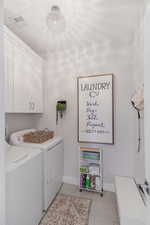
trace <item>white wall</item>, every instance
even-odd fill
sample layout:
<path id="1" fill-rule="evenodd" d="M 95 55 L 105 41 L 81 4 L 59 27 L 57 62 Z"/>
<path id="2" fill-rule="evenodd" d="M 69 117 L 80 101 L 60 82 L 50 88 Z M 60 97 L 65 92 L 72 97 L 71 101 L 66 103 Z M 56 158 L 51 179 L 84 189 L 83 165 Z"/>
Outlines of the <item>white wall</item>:
<path id="1" fill-rule="evenodd" d="M 146 11 L 145 15 L 144 26 L 144 79 L 145 91 L 144 95 L 145 99 L 145 110 L 144 115 L 145 121 L 144 125 L 145 139 L 145 152 L 146 170 L 146 178 L 150 183 L 150 84 L 150 44 L 149 42 L 150 38 L 150 4 L 149 4 Z"/>
<path id="2" fill-rule="evenodd" d="M 60 135 L 64 136 L 65 144 L 65 166 L 64 171 L 65 181 L 76 182 L 78 175 L 78 149 L 79 145 L 77 142 L 77 76 L 93 74 L 114 73 L 115 77 L 115 124 L 115 145 L 112 146 L 104 145 L 104 169 L 105 183 L 112 183 L 114 175 L 119 174 L 117 175 L 134 176 L 134 160 L 136 147 L 136 136 L 135 132 L 136 126 L 135 112 L 130 103 L 130 98 L 134 91 L 133 66 L 132 42 L 126 43 L 122 43 L 121 42 L 115 45 L 104 46 L 100 43 L 81 48 L 75 47 L 62 52 L 55 52 L 50 55 L 46 68 L 45 83 L 45 114 L 39 125 L 43 125 L 55 130 Z M 67 111 L 62 121 L 58 121 L 60 125 L 56 126 L 56 100 L 60 99 L 67 99 Z"/>
<path id="3" fill-rule="evenodd" d="M 4 1 L 0 0 L 0 225 L 5 225 L 5 170 L 4 166 L 5 159 L 4 134 L 4 70 L 3 53 L 4 53 L 3 48 L 3 35 L 2 31 L 3 27 L 3 2 Z"/>
<path id="4" fill-rule="evenodd" d="M 7 139 L 10 134 L 19 130 L 34 128 L 37 128 L 38 121 L 41 117 L 43 115 L 39 114 L 17 114 L 13 113 L 11 114 L 6 114 L 5 118 L 6 124 L 6 133 Z"/>
<path id="5" fill-rule="evenodd" d="M 134 35 L 133 52 L 133 70 L 134 88 L 136 89 L 139 87 L 143 84 L 144 84 L 144 20 L 144 9 L 143 11 L 139 18 L 140 18 L 139 25 L 136 30 Z M 142 110 L 141 115 L 141 148 L 140 153 L 137 152 L 138 146 L 138 118 L 136 110 L 135 109 L 136 128 L 135 126 L 136 138 L 136 143 L 135 158 L 134 165 L 135 163 L 134 172 L 134 176 L 138 184 L 139 183 L 144 183 L 145 179 L 145 161 L 144 142 L 144 113 Z"/>
<path id="6" fill-rule="evenodd" d="M 149 43 L 150 37 L 150 1 L 148 0 L 147 3 L 148 3 L 145 14 L 144 23 L 144 95 L 145 101 L 144 120 L 144 124 L 145 150 L 145 167 L 146 179 L 149 183 L 150 185 L 150 86 L 149 88 L 150 80 L 150 41 Z M 150 223 L 150 204 L 147 204 L 147 221 L 146 225 L 149 225 Z"/>

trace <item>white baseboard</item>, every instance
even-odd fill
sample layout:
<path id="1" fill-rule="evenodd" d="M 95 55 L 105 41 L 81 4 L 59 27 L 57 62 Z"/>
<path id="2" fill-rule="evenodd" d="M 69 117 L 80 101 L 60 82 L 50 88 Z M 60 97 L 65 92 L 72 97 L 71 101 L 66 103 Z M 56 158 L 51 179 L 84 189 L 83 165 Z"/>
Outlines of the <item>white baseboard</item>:
<path id="1" fill-rule="evenodd" d="M 78 185 L 78 183 L 77 178 L 73 177 L 65 176 L 63 176 L 63 182 L 68 184 L 77 185 Z"/>
<path id="2" fill-rule="evenodd" d="M 63 182 L 68 184 L 77 185 L 78 185 L 78 179 L 74 177 L 64 176 L 63 178 Z M 115 188 L 113 183 L 105 183 L 104 181 L 104 191 L 115 192 Z"/>
<path id="3" fill-rule="evenodd" d="M 104 190 L 107 191 L 111 192 L 115 192 L 115 187 L 113 183 L 105 183 L 104 181 Z"/>

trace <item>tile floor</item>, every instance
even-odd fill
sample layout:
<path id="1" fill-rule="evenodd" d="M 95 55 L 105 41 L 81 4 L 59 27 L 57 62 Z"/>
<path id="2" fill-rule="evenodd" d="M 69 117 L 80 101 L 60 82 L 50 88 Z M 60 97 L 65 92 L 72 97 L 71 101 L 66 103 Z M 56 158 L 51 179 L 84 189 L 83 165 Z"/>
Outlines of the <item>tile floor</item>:
<path id="1" fill-rule="evenodd" d="M 108 192 L 104 192 L 104 196 L 102 197 L 97 193 L 82 191 L 84 192 L 79 192 L 79 191 L 78 187 L 74 185 L 64 184 L 60 192 L 65 194 L 78 196 L 85 197 L 92 200 L 92 202 L 89 220 L 89 225 L 119 225 L 118 217 L 117 213 L 117 209 L 115 193 Z"/>

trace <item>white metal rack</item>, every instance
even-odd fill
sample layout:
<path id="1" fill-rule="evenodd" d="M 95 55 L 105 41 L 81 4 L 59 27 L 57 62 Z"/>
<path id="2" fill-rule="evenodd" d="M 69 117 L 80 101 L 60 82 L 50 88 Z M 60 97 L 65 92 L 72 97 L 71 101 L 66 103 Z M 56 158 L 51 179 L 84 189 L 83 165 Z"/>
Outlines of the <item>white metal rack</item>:
<path id="1" fill-rule="evenodd" d="M 102 197 L 103 195 L 103 149 L 101 148 L 93 148 L 81 147 L 79 149 L 80 151 L 79 156 L 80 156 L 79 163 L 80 161 L 79 167 L 80 179 L 79 187 L 81 193 L 83 190 L 95 192 L 99 192 Z M 97 173 L 90 172 L 90 168 L 96 168 L 98 172 L 99 173 L 95 172 Z M 87 180 L 87 178 L 87 175 L 89 180 L 87 184 L 86 178 Z"/>

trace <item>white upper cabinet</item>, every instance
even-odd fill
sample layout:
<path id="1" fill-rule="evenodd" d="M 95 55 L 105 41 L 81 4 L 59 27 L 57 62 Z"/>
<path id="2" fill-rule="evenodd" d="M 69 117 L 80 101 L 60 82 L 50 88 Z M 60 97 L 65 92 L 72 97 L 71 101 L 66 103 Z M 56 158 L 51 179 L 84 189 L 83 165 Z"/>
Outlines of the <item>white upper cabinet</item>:
<path id="1" fill-rule="evenodd" d="M 17 37 L 6 27 L 5 42 L 5 60 L 6 82 L 6 112 L 13 113 L 43 113 L 43 60 L 32 50 L 22 41 Z"/>

